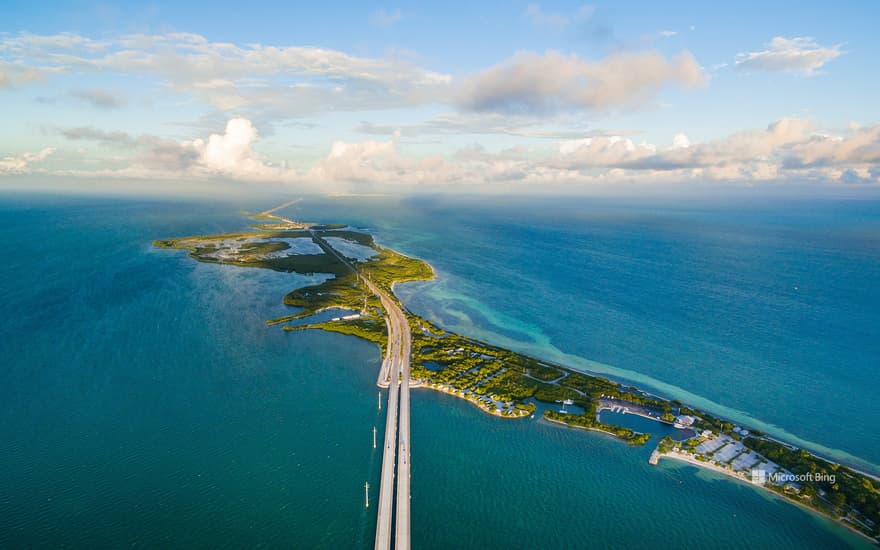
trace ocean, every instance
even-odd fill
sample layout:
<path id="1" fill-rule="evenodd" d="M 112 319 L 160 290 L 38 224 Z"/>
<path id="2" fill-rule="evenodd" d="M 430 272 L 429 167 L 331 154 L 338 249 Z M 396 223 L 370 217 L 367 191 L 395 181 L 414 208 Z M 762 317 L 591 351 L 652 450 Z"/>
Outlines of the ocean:
<path id="1" fill-rule="evenodd" d="M 7 247 L 0 274 L 0 547 L 372 547 L 380 456 L 372 447 L 372 427 L 384 427 L 384 411 L 377 410 L 378 349 L 353 337 L 317 332 L 286 333 L 262 321 L 284 313 L 283 293 L 321 277 L 197 263 L 181 252 L 152 249 L 152 239 L 246 229 L 245 211 L 257 211 L 286 200 L 206 201 L 0 194 L 0 232 Z M 581 368 L 614 375 L 669 397 L 681 397 L 867 469 L 880 469 L 880 441 L 873 432 L 880 413 L 873 400 L 880 354 L 880 203 L 864 201 L 714 203 L 418 196 L 414 197 L 307 197 L 283 213 L 307 221 L 348 223 L 371 231 L 380 243 L 427 260 L 439 273 L 436 281 L 400 285 L 397 291 L 409 308 L 449 329 Z M 415 548 L 657 547 L 792 548 L 865 545 L 855 534 L 749 486 L 677 463 L 646 464 L 652 446 L 634 449 L 612 438 L 531 420 L 502 421 L 452 397 L 415 389 L 412 398 L 412 523 Z M 371 483 L 371 507 L 364 507 L 364 482 Z"/>

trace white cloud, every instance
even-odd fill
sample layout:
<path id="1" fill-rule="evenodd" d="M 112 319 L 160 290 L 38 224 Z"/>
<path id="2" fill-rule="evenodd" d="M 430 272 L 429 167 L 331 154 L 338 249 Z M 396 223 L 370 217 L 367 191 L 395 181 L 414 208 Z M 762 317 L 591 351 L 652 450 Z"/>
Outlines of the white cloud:
<path id="1" fill-rule="evenodd" d="M 333 143 L 327 157 L 316 162 L 308 172 L 305 181 L 329 184 L 355 182 L 386 185 L 448 184 L 459 181 L 464 174 L 461 168 L 439 156 L 430 156 L 419 158 L 404 157 L 397 149 L 398 134 L 390 140 L 384 141 L 348 142 L 340 141 Z"/>
<path id="2" fill-rule="evenodd" d="M 221 176 L 238 180 L 277 181 L 293 181 L 297 173 L 284 164 L 276 165 L 264 159 L 254 151 L 254 146 L 259 137 L 258 131 L 247 118 L 234 118 L 228 121 L 222 134 L 211 134 L 206 140 L 200 138 L 189 141 L 180 141 L 148 135 L 134 137 L 124 132 L 108 132 L 89 127 L 62 129 L 61 134 L 71 140 L 86 140 L 109 146 L 133 150 L 134 154 L 130 162 L 119 175 L 131 174 L 140 177 L 164 173 L 175 173 L 198 177 Z"/>
<path id="3" fill-rule="evenodd" d="M 775 71 L 801 73 L 807 75 L 812 75 L 830 61 L 838 57 L 843 53 L 838 45 L 828 47 L 817 44 L 813 38 L 807 37 L 797 37 L 789 39 L 782 37 L 775 37 L 770 42 L 765 50 L 738 54 L 735 67 L 745 70 Z"/>
<path id="4" fill-rule="evenodd" d="M 463 151 L 460 157 L 471 161 L 469 177 L 498 182 L 508 179 L 519 181 L 577 184 L 588 184 L 592 182 L 669 183 L 720 181 L 733 181 L 751 185 L 763 181 L 819 181 L 823 183 L 880 183 L 880 125 L 855 130 L 844 136 L 830 136 L 814 132 L 812 122 L 804 119 L 785 118 L 772 123 L 766 129 L 741 131 L 717 140 L 694 144 L 683 134 L 674 135 L 671 146 L 661 147 L 647 142 L 637 143 L 625 137 L 612 135 L 560 141 L 556 153 L 541 155 L 512 155 L 506 151 L 494 154 L 481 149 Z"/>
<path id="5" fill-rule="evenodd" d="M 616 54 L 600 61 L 593 62 L 551 50 L 542 55 L 531 52 L 520 52 L 504 62 L 481 72 L 466 81 L 461 89 L 459 101 L 466 108 L 479 111 L 522 112 L 540 113 L 578 109 L 606 109 L 615 107 L 636 105 L 652 98 L 664 86 L 670 84 L 692 87 L 701 85 L 704 79 L 702 71 L 694 58 L 688 53 L 682 53 L 668 60 L 656 52 Z"/>
<path id="6" fill-rule="evenodd" d="M 624 166 L 632 164 L 656 153 L 656 146 L 647 143 L 635 144 L 632 140 L 618 136 L 601 136 L 579 140 L 570 140 L 561 142 L 559 146 L 559 156 L 551 159 L 548 164 L 558 168 L 574 169 L 597 166 L 604 167 Z"/>
<path id="7" fill-rule="evenodd" d="M 626 135 L 637 132 L 621 129 L 613 131 L 598 129 L 583 129 L 586 125 L 583 121 L 573 120 L 567 116 L 544 116 L 539 118 L 532 116 L 521 116 L 513 114 L 488 112 L 472 112 L 468 113 L 437 115 L 428 120 L 416 123 L 392 126 L 363 121 L 353 129 L 362 134 L 387 136 L 397 130 L 405 137 L 461 135 L 502 135 L 543 139 L 573 139 L 601 135 L 613 134 Z"/>
<path id="8" fill-rule="evenodd" d="M 687 136 L 682 133 L 674 135 L 672 148 L 675 149 L 687 148 L 690 146 L 690 142 Z"/>
<path id="9" fill-rule="evenodd" d="M 380 10 L 373 12 L 370 17 L 370 22 L 373 26 L 381 28 L 389 28 L 395 25 L 402 20 L 403 16 L 400 9 L 396 9 L 392 11 L 387 11 L 381 8 Z"/>
<path id="10" fill-rule="evenodd" d="M 630 140 L 615 136 L 608 136 L 600 139 L 584 140 L 583 147 L 560 149 L 561 157 L 555 161 L 557 165 L 573 168 L 592 167 L 596 166 L 634 170 L 673 171 L 682 169 L 705 168 L 718 169 L 738 164 L 770 161 L 789 147 L 809 139 L 810 122 L 802 119 L 781 119 L 762 130 L 750 130 L 736 133 L 722 139 L 706 143 L 692 144 L 684 134 L 674 136 L 671 147 L 663 148 L 647 143 L 636 145 Z"/>
<path id="11" fill-rule="evenodd" d="M 557 31 L 563 30 L 573 23 L 587 20 L 593 15 L 594 7 L 587 5 L 583 5 L 578 8 L 572 13 L 565 14 L 556 12 L 545 11 L 539 4 L 533 3 L 528 5 L 525 12 L 525 16 L 537 27 Z"/>
<path id="12" fill-rule="evenodd" d="M 788 160 L 789 166 L 847 166 L 854 169 L 865 169 L 870 165 L 874 165 L 875 169 L 880 165 L 880 125 L 866 127 L 859 127 L 852 130 L 849 136 L 840 136 L 817 134 L 811 136 L 809 140 L 799 144 L 792 148 L 792 156 Z M 853 164 L 862 165 L 854 168 Z"/>
<path id="13" fill-rule="evenodd" d="M 330 110 L 356 110 L 400 107 L 433 101 L 444 95 L 451 81 L 451 76 L 420 68 L 407 59 L 389 59 L 352 56 L 340 51 L 316 47 L 276 46 L 257 44 L 240 45 L 210 41 L 197 34 L 170 33 L 155 35 L 129 35 L 98 41 L 72 34 L 0 36 L 0 81 L 4 85 L 28 83 L 50 74 L 106 72 L 149 75 L 156 77 L 172 90 L 192 95 L 221 111 L 249 108 L 263 112 L 270 111 L 279 116 L 297 116 Z"/>
<path id="14" fill-rule="evenodd" d="M 253 144 L 257 141 L 258 133 L 249 120 L 242 118 L 236 118 L 228 121 L 224 134 L 213 134 L 205 141 L 198 139 L 190 143 L 184 143 L 183 147 L 191 146 L 198 153 L 197 164 L 209 171 L 240 178 L 270 178 L 282 175 L 279 169 L 268 164 L 258 157 L 253 150 Z"/>
<path id="15" fill-rule="evenodd" d="M 0 175 L 26 174 L 31 173 L 33 169 L 32 164 L 38 163 L 46 158 L 55 152 L 54 148 L 49 147 L 33 153 L 24 153 L 20 155 L 0 158 Z"/>
<path id="16" fill-rule="evenodd" d="M 476 143 L 450 156 L 412 156 L 401 150 L 400 133 L 395 131 L 389 140 L 337 141 L 330 146 L 328 154 L 297 172 L 262 159 L 253 149 L 259 134 L 248 119 L 231 119 L 222 134 L 213 134 L 206 140 L 178 141 L 149 136 L 134 138 L 118 132 L 104 132 L 90 128 L 70 129 L 63 134 L 71 139 L 86 139 L 136 150 L 133 162 L 114 172 L 102 171 L 99 175 L 169 178 L 182 175 L 208 179 L 219 176 L 245 181 L 275 181 L 332 187 L 345 184 L 394 185 L 411 186 L 461 184 L 503 187 L 508 184 L 582 186 L 597 183 L 607 184 L 622 183 L 648 184 L 729 181 L 751 185 L 763 181 L 808 181 L 880 184 L 880 125 L 855 128 L 842 136 L 817 133 L 808 119 L 783 118 L 762 129 L 744 130 L 716 140 L 694 144 L 683 132 L 672 137 L 670 144 L 663 146 L 618 135 L 598 135 L 557 141 L 553 149 L 516 146 L 493 152 Z M 2 171 L 21 173 L 29 164 L 47 156 L 50 152 L 1 160 Z"/>
<path id="17" fill-rule="evenodd" d="M 180 33 L 126 35 L 95 40 L 69 33 L 43 36 L 23 33 L 18 35 L 0 35 L 0 86 L 17 85 L 59 74 L 76 75 L 106 73 L 143 77 L 143 86 L 184 94 L 215 108 L 214 119 L 231 114 L 258 121 L 274 123 L 330 111 L 362 111 L 396 109 L 432 104 L 450 104 L 468 111 L 520 113 L 546 119 L 548 114 L 576 109 L 598 110 L 633 106 L 649 101 L 664 85 L 696 86 L 703 82 L 703 72 L 689 52 L 668 59 L 656 52 L 620 53 L 596 61 L 552 51 L 542 54 L 522 52 L 471 77 L 457 78 L 418 66 L 411 55 L 397 53 L 386 58 L 359 57 L 326 48 L 214 42 L 196 34 Z M 75 96 L 94 105 L 108 108 L 120 105 L 123 100 L 104 90 L 74 91 Z M 590 10 L 585 8 L 566 16 L 568 22 L 587 16 Z"/>
<path id="18" fill-rule="evenodd" d="M 658 32 L 658 36 L 661 37 L 665 38 L 672 37 L 678 35 L 677 31 L 666 30 L 662 30 Z"/>
<path id="19" fill-rule="evenodd" d="M 47 73 L 55 72 L 59 72 L 58 69 L 32 66 L 22 62 L 14 62 L 5 61 L 0 55 L 0 89 L 20 85 L 24 85 L 34 83 L 45 79 Z M 1 55 L 3 50 L 0 50 Z"/>

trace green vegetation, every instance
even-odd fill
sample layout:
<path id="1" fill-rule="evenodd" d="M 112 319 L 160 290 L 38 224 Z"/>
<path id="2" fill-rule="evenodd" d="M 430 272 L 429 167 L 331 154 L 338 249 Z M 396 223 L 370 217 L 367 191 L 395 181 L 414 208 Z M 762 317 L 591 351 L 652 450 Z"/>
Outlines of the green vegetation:
<path id="1" fill-rule="evenodd" d="M 336 230 L 343 229 L 348 226 L 344 224 L 320 224 L 312 226 L 312 230 Z"/>
<path id="2" fill-rule="evenodd" d="M 796 501 L 830 517 L 840 520 L 846 525 L 876 540 L 880 537 L 880 489 L 876 480 L 844 466 L 820 458 L 805 450 L 768 438 L 758 430 L 750 430 L 750 436 L 743 437 L 733 431 L 734 424 L 699 410 L 681 405 L 679 413 L 696 417 L 695 427 L 729 435 L 733 439 L 740 441 L 748 448 L 792 473 L 801 477 L 794 483 L 767 483 L 764 488 L 775 492 L 786 498 Z M 660 454 L 669 452 L 677 444 L 665 438 L 658 445 L 657 450 Z M 681 444 L 684 449 L 692 453 L 701 439 L 691 438 Z M 710 458 L 702 454 L 694 454 L 694 459 L 703 462 L 709 462 Z"/>
<path id="3" fill-rule="evenodd" d="M 387 344 L 387 331 L 385 323 L 382 319 L 372 317 L 346 321 L 330 321 L 298 326 L 285 325 L 282 329 L 286 331 L 293 331 L 309 329 L 319 329 L 330 332 L 356 336 L 379 345 L 384 355 Z"/>
<path id="4" fill-rule="evenodd" d="M 565 373 L 562 371 L 539 363 L 528 368 L 528 374 L 533 378 L 547 382 L 557 379 Z"/>
<path id="5" fill-rule="evenodd" d="M 545 410 L 544 415 L 548 420 L 565 424 L 569 426 L 594 430 L 601 431 L 625 440 L 632 445 L 642 445 L 650 439 L 650 434 L 636 432 L 629 428 L 604 423 L 597 421 L 593 411 L 589 411 L 584 414 L 578 415 L 563 413 L 551 410 Z"/>
<path id="6" fill-rule="evenodd" d="M 853 519 L 862 519 L 867 518 L 871 523 L 864 526 L 873 527 L 871 536 L 880 536 L 880 488 L 875 480 L 848 468 L 819 458 L 805 450 L 792 448 L 773 440 L 753 437 L 747 437 L 743 442 L 747 447 L 759 453 L 795 474 L 805 475 L 812 474 L 815 480 L 800 482 L 802 495 L 815 501 L 818 495 L 833 506 L 835 515 L 843 516 L 852 515 L 852 507 L 865 517 Z"/>
<path id="7" fill-rule="evenodd" d="M 335 230 L 327 232 L 318 230 L 316 226 L 315 233 L 323 237 L 336 237 L 345 239 L 361 245 L 371 247 L 378 251 L 387 250 L 375 245 L 372 235 L 349 230 Z M 421 263 L 425 264 L 419 260 L 413 260 Z"/>
<path id="8" fill-rule="evenodd" d="M 536 410 L 535 401 L 554 403 L 569 399 L 585 411 L 581 414 L 566 414 L 546 409 L 545 419 L 574 427 L 600 431 L 619 437 L 633 445 L 643 445 L 651 436 L 625 427 L 599 422 L 596 412 L 599 400 L 613 398 L 617 404 L 639 406 L 668 422 L 678 413 L 696 417 L 695 428 L 734 435 L 732 423 L 676 402 L 660 399 L 602 377 L 586 374 L 443 330 L 424 319 L 406 311 L 412 332 L 411 378 L 412 382 L 463 398 L 490 413 L 512 418 L 528 416 Z M 316 329 L 356 336 L 377 344 L 384 351 L 388 341 L 382 305 L 352 270 L 332 254 L 322 236 L 340 237 L 376 250 L 378 254 L 364 261 L 353 261 L 355 268 L 392 297 L 395 283 L 432 279 L 434 270 L 427 263 L 376 245 L 370 235 L 349 230 L 342 224 L 311 225 L 292 222 L 266 214 L 257 218 L 281 223 L 256 224 L 261 231 L 156 240 L 155 247 L 185 250 L 198 261 L 303 273 L 326 273 L 332 276 L 320 284 L 297 289 L 284 296 L 284 304 L 300 309 L 290 315 L 270 320 L 266 324 L 284 324 L 284 331 Z M 763 437 L 755 431 L 746 439 L 743 444 L 796 474 L 835 474 L 835 482 L 804 483 L 797 498 L 822 512 L 837 517 L 876 538 L 880 521 L 880 491 L 873 480 L 859 473 Z M 310 238 L 326 252 L 322 254 L 277 254 L 290 246 L 272 238 Z M 296 325 L 288 324 L 334 307 L 361 312 L 357 317 Z M 680 445 L 666 436 L 656 447 L 661 455 Z M 680 444 L 691 449 L 697 442 L 696 438 Z M 428 370 L 426 363 L 440 364 L 443 369 Z M 794 498 L 783 488 L 778 489 L 785 497 Z M 695 455 L 696 460 L 709 461 L 705 455 Z"/>
<path id="9" fill-rule="evenodd" d="M 366 304 L 368 310 L 381 310 L 381 304 L 377 297 L 370 293 L 354 273 L 346 268 L 346 271 L 336 277 L 325 281 L 317 285 L 300 288 L 288 293 L 283 300 L 286 305 L 302 308 L 299 313 L 266 322 L 270 325 L 307 317 L 320 311 L 331 308 L 341 308 L 359 310 Z"/>
<path id="10" fill-rule="evenodd" d="M 658 444 L 657 451 L 661 454 L 668 453 L 673 449 L 675 444 L 671 437 L 665 436 Z"/>
<path id="11" fill-rule="evenodd" d="M 326 273 L 338 275 L 348 272 L 347 267 L 330 254 L 298 254 L 275 257 L 266 257 L 272 253 L 287 249 L 289 245 L 281 241 L 268 241 L 273 238 L 311 238 L 309 231 L 272 231 L 266 232 L 232 233 L 198 237 L 187 237 L 154 241 L 154 247 L 187 250 L 192 258 L 203 262 L 265 268 L 283 272 L 312 273 Z"/>
<path id="12" fill-rule="evenodd" d="M 317 329 L 357 336 L 377 344 L 384 350 L 387 338 L 381 303 L 365 286 L 356 273 L 338 260 L 321 237 L 331 236 L 345 239 L 376 250 L 378 254 L 364 261 L 353 262 L 359 272 L 393 297 L 392 287 L 397 283 L 434 278 L 433 270 L 427 263 L 376 245 L 370 235 L 343 229 L 343 225 L 312 226 L 311 231 L 279 230 L 266 223 L 267 232 L 237 233 L 156 241 L 155 246 L 187 250 L 193 258 L 200 261 L 305 273 L 320 272 L 335 275 L 319 284 L 294 290 L 284 297 L 284 303 L 299 309 L 295 313 L 266 321 L 270 325 L 283 324 L 286 331 Z M 637 393 L 621 390 L 618 384 L 605 379 L 576 372 L 476 340 L 447 332 L 415 315 L 407 313 L 413 335 L 412 379 L 426 386 L 464 398 L 487 411 L 503 416 L 520 417 L 531 414 L 536 408 L 532 399 L 548 403 L 569 399 L 595 416 L 595 398 L 605 395 L 641 404 L 662 406 Z M 324 250 L 324 254 L 271 257 L 274 253 L 287 249 L 287 243 L 267 239 L 313 237 L 313 241 Z M 360 318 L 295 325 L 288 324 L 331 308 L 340 308 L 362 312 Z M 625 428 L 593 422 L 595 428 L 637 443 L 643 443 L 642 436 Z M 429 361 L 441 365 L 443 369 L 433 371 L 424 367 Z M 277 221 L 281 218 L 263 217 Z"/>
<path id="13" fill-rule="evenodd" d="M 372 242 L 372 236 L 369 241 L 369 245 L 378 251 L 378 255 L 371 258 L 364 262 L 359 262 L 357 268 L 374 283 L 393 297 L 393 285 L 397 283 L 432 279 L 434 275 L 433 269 L 426 262 L 405 256 L 389 249 L 379 247 Z M 334 232 L 333 236 L 343 236 L 339 233 L 348 234 L 352 232 Z"/>
<path id="14" fill-rule="evenodd" d="M 249 226 L 262 231 L 277 231 L 296 230 L 307 229 L 306 225 L 297 223 L 278 222 L 274 223 L 264 223 L 252 224 Z"/>

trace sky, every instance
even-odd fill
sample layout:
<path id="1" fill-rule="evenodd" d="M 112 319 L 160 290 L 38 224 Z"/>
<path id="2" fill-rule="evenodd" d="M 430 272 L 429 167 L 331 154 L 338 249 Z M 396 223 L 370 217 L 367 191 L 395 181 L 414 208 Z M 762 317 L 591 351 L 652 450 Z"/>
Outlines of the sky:
<path id="1" fill-rule="evenodd" d="M 0 19 L 0 188 L 53 183 L 72 188 L 141 186 L 210 188 L 211 181 L 244 188 L 303 189 L 333 192 L 367 192 L 400 189 L 565 192 L 599 189 L 870 188 L 880 183 L 880 104 L 877 100 L 880 4 L 872 2 L 614 2 L 396 3 L 184 2 L 122 3 L 5 1 Z"/>

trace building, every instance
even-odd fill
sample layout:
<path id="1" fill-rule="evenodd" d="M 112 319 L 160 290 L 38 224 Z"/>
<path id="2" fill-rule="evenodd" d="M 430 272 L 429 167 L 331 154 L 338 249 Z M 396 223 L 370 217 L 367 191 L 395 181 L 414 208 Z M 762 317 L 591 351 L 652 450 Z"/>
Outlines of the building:
<path id="1" fill-rule="evenodd" d="M 686 415 L 680 415 L 675 418 L 674 427 L 680 429 L 686 429 L 692 427 L 696 419 L 692 416 Z"/>

